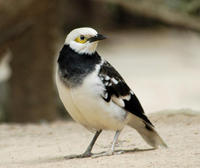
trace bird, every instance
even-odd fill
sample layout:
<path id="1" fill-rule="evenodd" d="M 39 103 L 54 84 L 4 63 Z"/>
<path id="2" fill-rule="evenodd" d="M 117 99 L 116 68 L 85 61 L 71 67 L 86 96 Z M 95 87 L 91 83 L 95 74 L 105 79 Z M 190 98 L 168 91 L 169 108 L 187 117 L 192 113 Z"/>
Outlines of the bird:
<path id="1" fill-rule="evenodd" d="M 108 130 L 115 131 L 115 134 L 111 148 L 111 149 L 98 155 L 111 155 L 115 154 L 115 146 L 121 131 L 127 125 L 135 129 L 147 143 L 154 148 L 163 147 L 167 147 L 167 145 L 159 135 L 151 121 L 147 118 L 139 100 L 135 94 L 126 83 L 124 79 L 112 65 L 96 52 L 98 42 L 107 38 L 103 35 L 98 33 L 95 29 L 88 27 L 83 27 L 81 28 L 76 28 L 69 33 L 66 38 L 64 44 L 59 53 L 57 61 L 56 80 L 56 84 L 59 96 L 65 108 L 74 120 L 95 134 L 92 140 L 84 153 L 76 155 L 72 155 L 68 157 L 69 159 L 90 157 L 96 155 L 91 151 L 94 145 L 101 132 L 104 130 Z"/>

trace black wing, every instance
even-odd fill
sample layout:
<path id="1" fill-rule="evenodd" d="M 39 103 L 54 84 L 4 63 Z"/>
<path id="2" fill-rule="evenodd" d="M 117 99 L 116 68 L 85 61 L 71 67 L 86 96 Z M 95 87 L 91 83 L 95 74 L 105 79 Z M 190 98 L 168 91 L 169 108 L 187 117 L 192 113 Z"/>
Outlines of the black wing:
<path id="1" fill-rule="evenodd" d="M 115 68 L 106 61 L 105 60 L 103 64 L 102 64 L 98 75 L 102 81 L 105 87 L 105 91 L 103 95 L 102 96 L 103 99 L 107 102 L 113 101 L 114 102 L 118 105 L 123 108 L 127 111 L 133 114 L 142 119 L 148 123 L 153 126 L 153 125 L 145 115 L 144 111 L 138 99 L 125 82 L 123 78 L 121 76 L 115 69 Z"/>

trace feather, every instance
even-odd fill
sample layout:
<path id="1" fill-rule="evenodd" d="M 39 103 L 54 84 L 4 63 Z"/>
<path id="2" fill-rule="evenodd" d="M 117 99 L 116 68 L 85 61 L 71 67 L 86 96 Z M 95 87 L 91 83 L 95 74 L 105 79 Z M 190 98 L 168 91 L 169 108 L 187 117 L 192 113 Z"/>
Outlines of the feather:
<path id="1" fill-rule="evenodd" d="M 125 82 L 123 78 L 121 76 L 115 69 L 115 68 L 106 61 L 104 61 L 101 65 L 98 76 L 99 76 L 102 81 L 103 85 L 104 83 L 105 90 L 103 96 L 102 96 L 104 100 L 108 102 L 112 101 L 122 108 L 131 113 L 144 120 L 144 121 L 152 126 L 154 126 L 146 116 L 142 107 L 138 99 L 134 93 L 128 86 Z"/>

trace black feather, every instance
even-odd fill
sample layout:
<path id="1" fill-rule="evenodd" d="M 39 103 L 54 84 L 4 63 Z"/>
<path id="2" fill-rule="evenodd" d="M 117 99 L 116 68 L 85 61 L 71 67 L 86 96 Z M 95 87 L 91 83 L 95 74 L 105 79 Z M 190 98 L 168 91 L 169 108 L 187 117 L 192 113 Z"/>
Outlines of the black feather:
<path id="1" fill-rule="evenodd" d="M 125 105 L 125 109 L 135 115 L 139 117 L 140 118 L 141 118 L 148 123 L 153 126 L 153 125 L 150 121 L 146 116 L 142 107 L 138 99 L 135 94 L 133 94 L 135 95 L 131 94 L 131 99 L 129 101 L 125 100 L 124 99 Z"/>
<path id="2" fill-rule="evenodd" d="M 69 83 L 73 84 L 74 86 L 77 85 L 81 84 L 84 78 L 85 77 L 90 73 L 94 71 L 96 64 L 99 64 L 101 61 L 101 59 L 97 52 L 94 53 L 90 55 L 86 54 L 79 54 L 70 48 L 69 45 L 64 45 L 60 52 L 58 60 L 59 68 L 60 73 L 63 80 Z"/>
<path id="3" fill-rule="evenodd" d="M 114 96 L 118 97 L 130 96 L 130 98 L 129 100 L 123 99 L 123 100 L 125 104 L 124 109 L 129 112 L 144 120 L 146 122 L 152 126 L 154 126 L 146 116 L 142 107 L 138 99 L 134 93 L 133 95 L 133 93 L 119 73 L 115 70 L 115 68 L 106 61 L 105 61 L 101 67 L 99 72 L 99 76 L 102 80 L 103 83 L 105 87 L 105 92 L 103 96 L 102 95 L 103 99 L 107 102 L 111 102 L 110 101 L 113 95 Z M 111 78 L 113 78 L 118 82 L 116 83 L 112 82 Z M 109 76 L 109 80 L 106 80 L 106 76 L 108 78 Z M 104 95 L 107 95 L 105 98 Z"/>

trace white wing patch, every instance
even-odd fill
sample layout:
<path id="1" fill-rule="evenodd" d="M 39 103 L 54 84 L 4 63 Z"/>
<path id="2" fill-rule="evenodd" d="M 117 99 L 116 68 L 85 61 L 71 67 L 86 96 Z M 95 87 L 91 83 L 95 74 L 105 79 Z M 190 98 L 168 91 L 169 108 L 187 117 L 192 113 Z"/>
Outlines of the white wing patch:
<path id="1" fill-rule="evenodd" d="M 125 107 L 125 103 L 124 100 L 129 101 L 131 98 L 131 92 L 129 95 L 125 96 L 115 97 L 117 96 L 112 96 L 111 99 L 113 102 L 123 108 Z"/>
<path id="2" fill-rule="evenodd" d="M 118 82 L 115 78 L 111 78 L 111 82 L 115 84 L 118 84 Z"/>
<path id="3" fill-rule="evenodd" d="M 105 76 L 105 80 L 108 80 L 106 81 L 110 80 L 110 77 L 109 76 Z"/>
<path id="4" fill-rule="evenodd" d="M 125 107 L 125 104 L 123 99 L 121 98 L 117 98 L 116 96 L 112 96 L 111 99 L 114 103 L 123 108 Z"/>
<path id="5" fill-rule="evenodd" d="M 106 100 L 108 97 L 108 93 L 106 91 L 103 96 Z"/>
<path id="6" fill-rule="evenodd" d="M 128 101 L 131 99 L 131 93 L 132 95 L 131 91 L 130 94 L 126 96 L 122 96 L 122 99 L 124 99 Z"/>
<path id="7" fill-rule="evenodd" d="M 125 104 L 124 100 L 129 101 L 131 98 L 131 94 L 134 92 L 130 91 L 126 96 L 115 97 L 117 96 L 113 95 L 109 98 L 109 94 L 107 90 L 106 91 L 106 87 L 115 86 L 113 85 L 118 85 L 118 83 L 122 80 L 118 79 L 118 80 L 113 77 L 112 78 L 109 76 L 105 74 L 100 74 L 99 76 L 101 80 L 105 87 L 105 90 L 102 96 L 105 99 L 109 99 L 113 101 L 111 102 L 115 102 L 114 103 L 122 108 L 126 107 L 125 106 Z"/>
<path id="8" fill-rule="evenodd" d="M 101 74 L 99 75 L 101 80 L 104 84 L 106 86 L 111 86 L 114 85 L 112 84 L 117 85 L 120 81 L 114 78 L 115 77 L 110 78 L 109 76 L 104 74 Z"/>
<path id="9" fill-rule="evenodd" d="M 133 94 L 132 90 L 131 92 L 130 90 L 126 84 L 123 79 L 108 62 L 102 61 L 101 66 L 100 64 L 101 69 L 100 67 L 101 72 L 99 72 L 99 77 L 102 82 L 104 86 L 104 92 L 102 95 L 102 96 L 107 103 L 113 102 L 114 103 L 120 107 L 123 108 L 125 108 L 125 102 L 131 100 L 131 94 Z"/>

